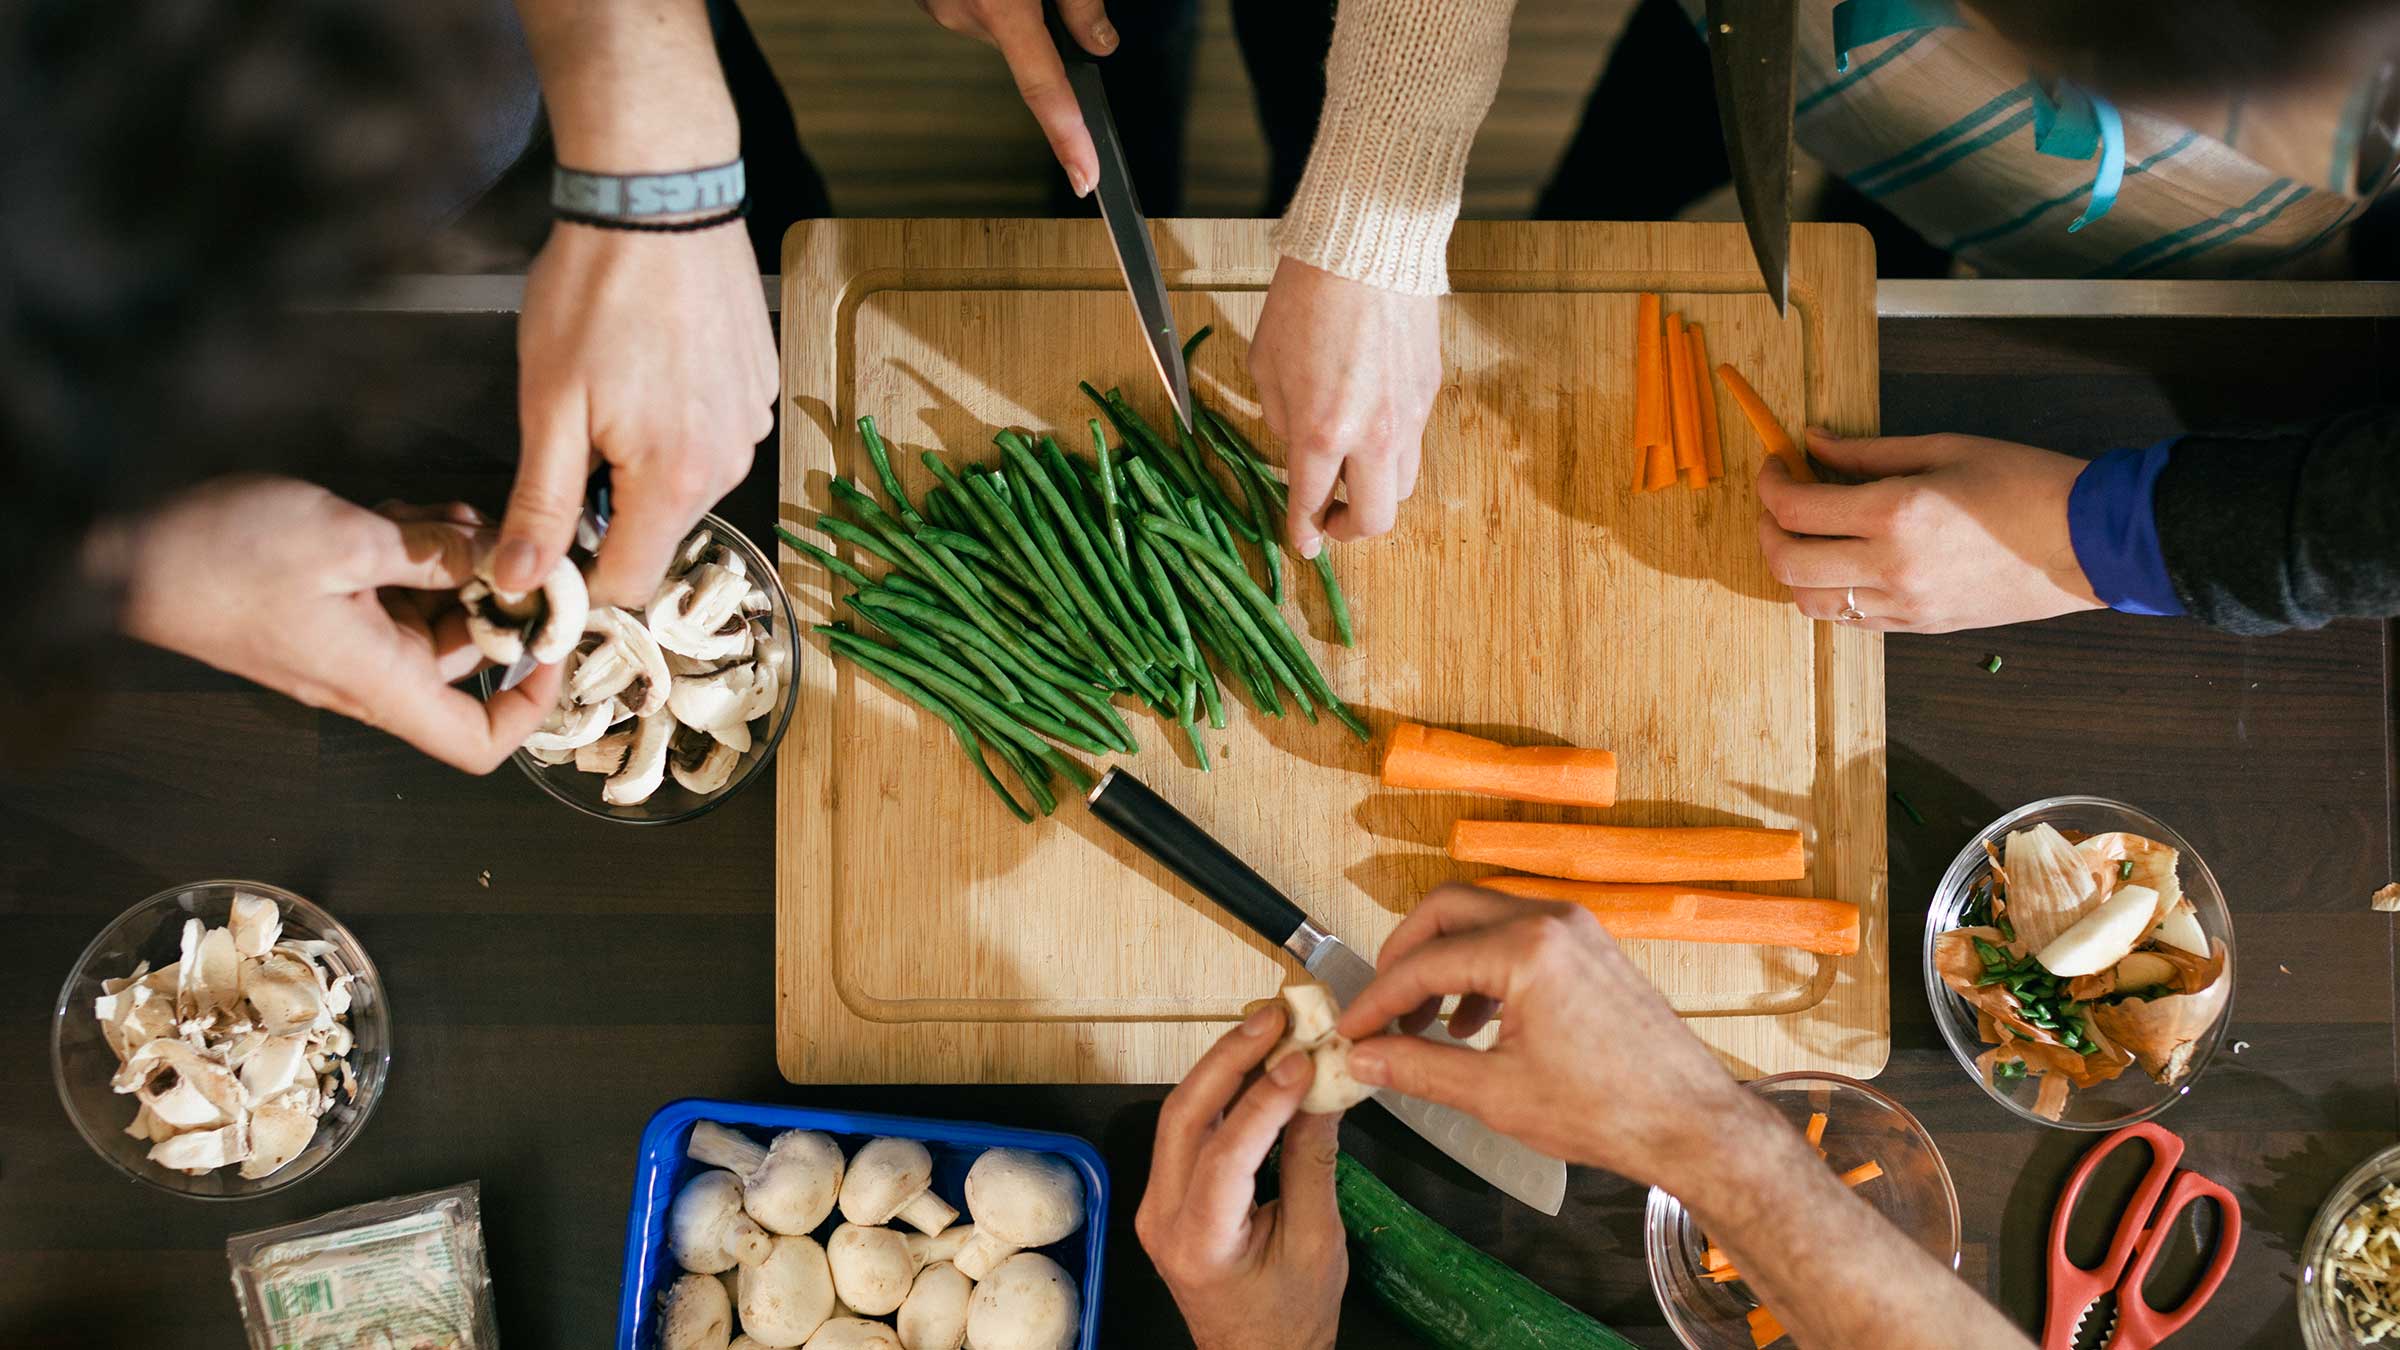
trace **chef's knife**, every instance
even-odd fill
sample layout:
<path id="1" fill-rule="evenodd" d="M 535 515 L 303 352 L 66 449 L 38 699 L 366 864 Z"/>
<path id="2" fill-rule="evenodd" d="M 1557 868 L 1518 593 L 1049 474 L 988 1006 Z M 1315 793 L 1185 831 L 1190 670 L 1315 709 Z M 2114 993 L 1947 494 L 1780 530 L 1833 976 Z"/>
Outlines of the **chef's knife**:
<path id="1" fill-rule="evenodd" d="M 1373 965 L 1314 922 L 1295 904 L 1208 833 L 1120 767 L 1102 777 L 1087 799 L 1095 815 L 1239 920 L 1292 954 L 1346 1006 L 1373 980 Z M 1566 1176 L 1564 1163 L 1497 1132 L 1460 1111 L 1386 1090 L 1373 1094 L 1385 1108 L 1454 1159 L 1502 1191 L 1545 1214 L 1556 1215 L 1563 1204 Z M 1438 1025 L 1424 1033 L 1429 1039 L 1456 1044 Z"/>
<path id="2" fill-rule="evenodd" d="M 1146 220 L 1141 212 L 1125 156 L 1109 105 L 1098 60 L 1066 31 L 1054 5 L 1047 6 L 1051 32 L 1096 152 L 1100 172 L 1094 194 L 1153 359 L 1182 427 L 1192 426 L 1189 378 L 1163 275 Z"/>
<path id="3" fill-rule="evenodd" d="M 1795 82 L 1796 0 L 1706 0 L 1706 36 L 1713 70 L 1715 94 L 1733 180 L 1761 277 L 1780 314 L 1785 311 L 1788 283 Z"/>

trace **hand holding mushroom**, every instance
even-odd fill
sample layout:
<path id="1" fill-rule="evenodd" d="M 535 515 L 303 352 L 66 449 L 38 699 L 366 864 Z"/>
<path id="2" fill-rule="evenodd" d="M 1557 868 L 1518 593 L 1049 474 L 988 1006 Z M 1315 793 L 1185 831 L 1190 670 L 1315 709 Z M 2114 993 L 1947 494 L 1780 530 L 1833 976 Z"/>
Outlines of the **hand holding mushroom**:
<path id="1" fill-rule="evenodd" d="M 1338 1115 L 1301 1113 L 1316 1072 L 1308 1053 L 1288 1054 L 1260 1075 L 1288 1019 L 1282 1007 L 1263 1007 L 1208 1050 L 1161 1107 L 1150 1178 L 1135 1218 L 1135 1232 L 1171 1291 L 1200 1350 L 1312 1350 L 1333 1345 L 1348 1268 L 1344 1234 L 1333 1197 Z M 1256 1173 L 1281 1137 L 1280 1198 L 1262 1207 L 1255 1202 Z M 976 1210 L 979 1231 L 987 1220 Z"/>
<path id="2" fill-rule="evenodd" d="M 466 506 L 360 508 L 312 485 L 288 478 L 242 477 L 208 482 L 93 543 L 93 565 L 103 578 L 124 583 L 121 625 L 127 634 L 389 732 L 442 761 L 479 774 L 503 761 L 547 715 L 556 693 L 555 673 L 539 673 L 517 690 L 485 702 L 450 686 L 481 663 L 456 593 L 473 579 L 476 517 Z"/>

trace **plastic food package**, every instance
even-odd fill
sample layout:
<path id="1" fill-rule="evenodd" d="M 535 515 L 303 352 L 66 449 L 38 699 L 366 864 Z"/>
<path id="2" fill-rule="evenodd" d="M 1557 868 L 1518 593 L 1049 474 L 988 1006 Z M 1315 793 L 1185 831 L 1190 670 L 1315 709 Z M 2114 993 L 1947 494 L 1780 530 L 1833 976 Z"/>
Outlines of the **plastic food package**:
<path id="1" fill-rule="evenodd" d="M 361 1204 L 298 1222 L 229 1238 L 226 1248 L 251 1350 L 276 1350 L 296 1346 L 371 1346 L 405 1350 L 496 1350 L 496 1327 L 480 1217 L 478 1185 L 471 1182 L 430 1192 Z"/>

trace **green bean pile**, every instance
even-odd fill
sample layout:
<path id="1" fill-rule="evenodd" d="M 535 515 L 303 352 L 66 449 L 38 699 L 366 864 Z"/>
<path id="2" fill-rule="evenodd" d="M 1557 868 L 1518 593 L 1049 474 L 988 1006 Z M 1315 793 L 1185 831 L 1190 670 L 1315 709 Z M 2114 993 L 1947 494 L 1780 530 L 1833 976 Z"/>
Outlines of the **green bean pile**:
<path id="1" fill-rule="evenodd" d="M 1099 419 L 1088 421 L 1093 456 L 1067 453 L 1053 437 L 1003 429 L 994 436 L 1000 459 L 959 472 L 931 450 L 921 457 L 937 483 L 912 503 L 871 416 L 857 424 L 887 501 L 839 477 L 830 490 L 843 515 L 821 514 L 817 528 L 888 566 L 878 578 L 779 527 L 778 536 L 853 588 L 840 602 L 888 640 L 876 640 L 840 621 L 817 626 L 831 650 L 944 720 L 983 779 L 1022 822 L 1035 818 L 993 772 L 986 750 L 1010 768 L 1041 815 L 1055 811 L 1058 777 L 1089 788 L 1092 774 L 1059 746 L 1097 755 L 1138 749 L 1112 698 L 1125 693 L 1181 726 L 1203 771 L 1211 766 L 1198 724 L 1227 725 L 1221 677 L 1270 716 L 1284 717 L 1286 695 L 1311 723 L 1327 712 L 1365 741 L 1368 729 L 1340 699 L 1281 614 L 1285 578 L 1278 544 L 1287 491 L 1237 429 L 1210 410 L 1195 408 L 1199 446 L 1182 430 L 1169 442 L 1113 389 L 1080 386 L 1116 429 L 1116 445 Z M 1351 616 L 1328 557 L 1314 560 L 1341 643 L 1354 644 Z M 1239 508 L 1198 449 L 1202 445 L 1227 471 L 1244 502 Z"/>

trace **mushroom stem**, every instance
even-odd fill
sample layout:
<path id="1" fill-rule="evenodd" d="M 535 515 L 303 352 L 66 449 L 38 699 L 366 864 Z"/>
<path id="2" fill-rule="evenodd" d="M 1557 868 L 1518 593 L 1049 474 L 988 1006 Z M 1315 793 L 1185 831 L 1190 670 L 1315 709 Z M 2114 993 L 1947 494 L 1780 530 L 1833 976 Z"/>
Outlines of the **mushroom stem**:
<path id="1" fill-rule="evenodd" d="M 958 1211 L 928 1189 L 902 1205 L 895 1213 L 895 1217 L 927 1235 L 939 1234 L 958 1218 Z"/>

